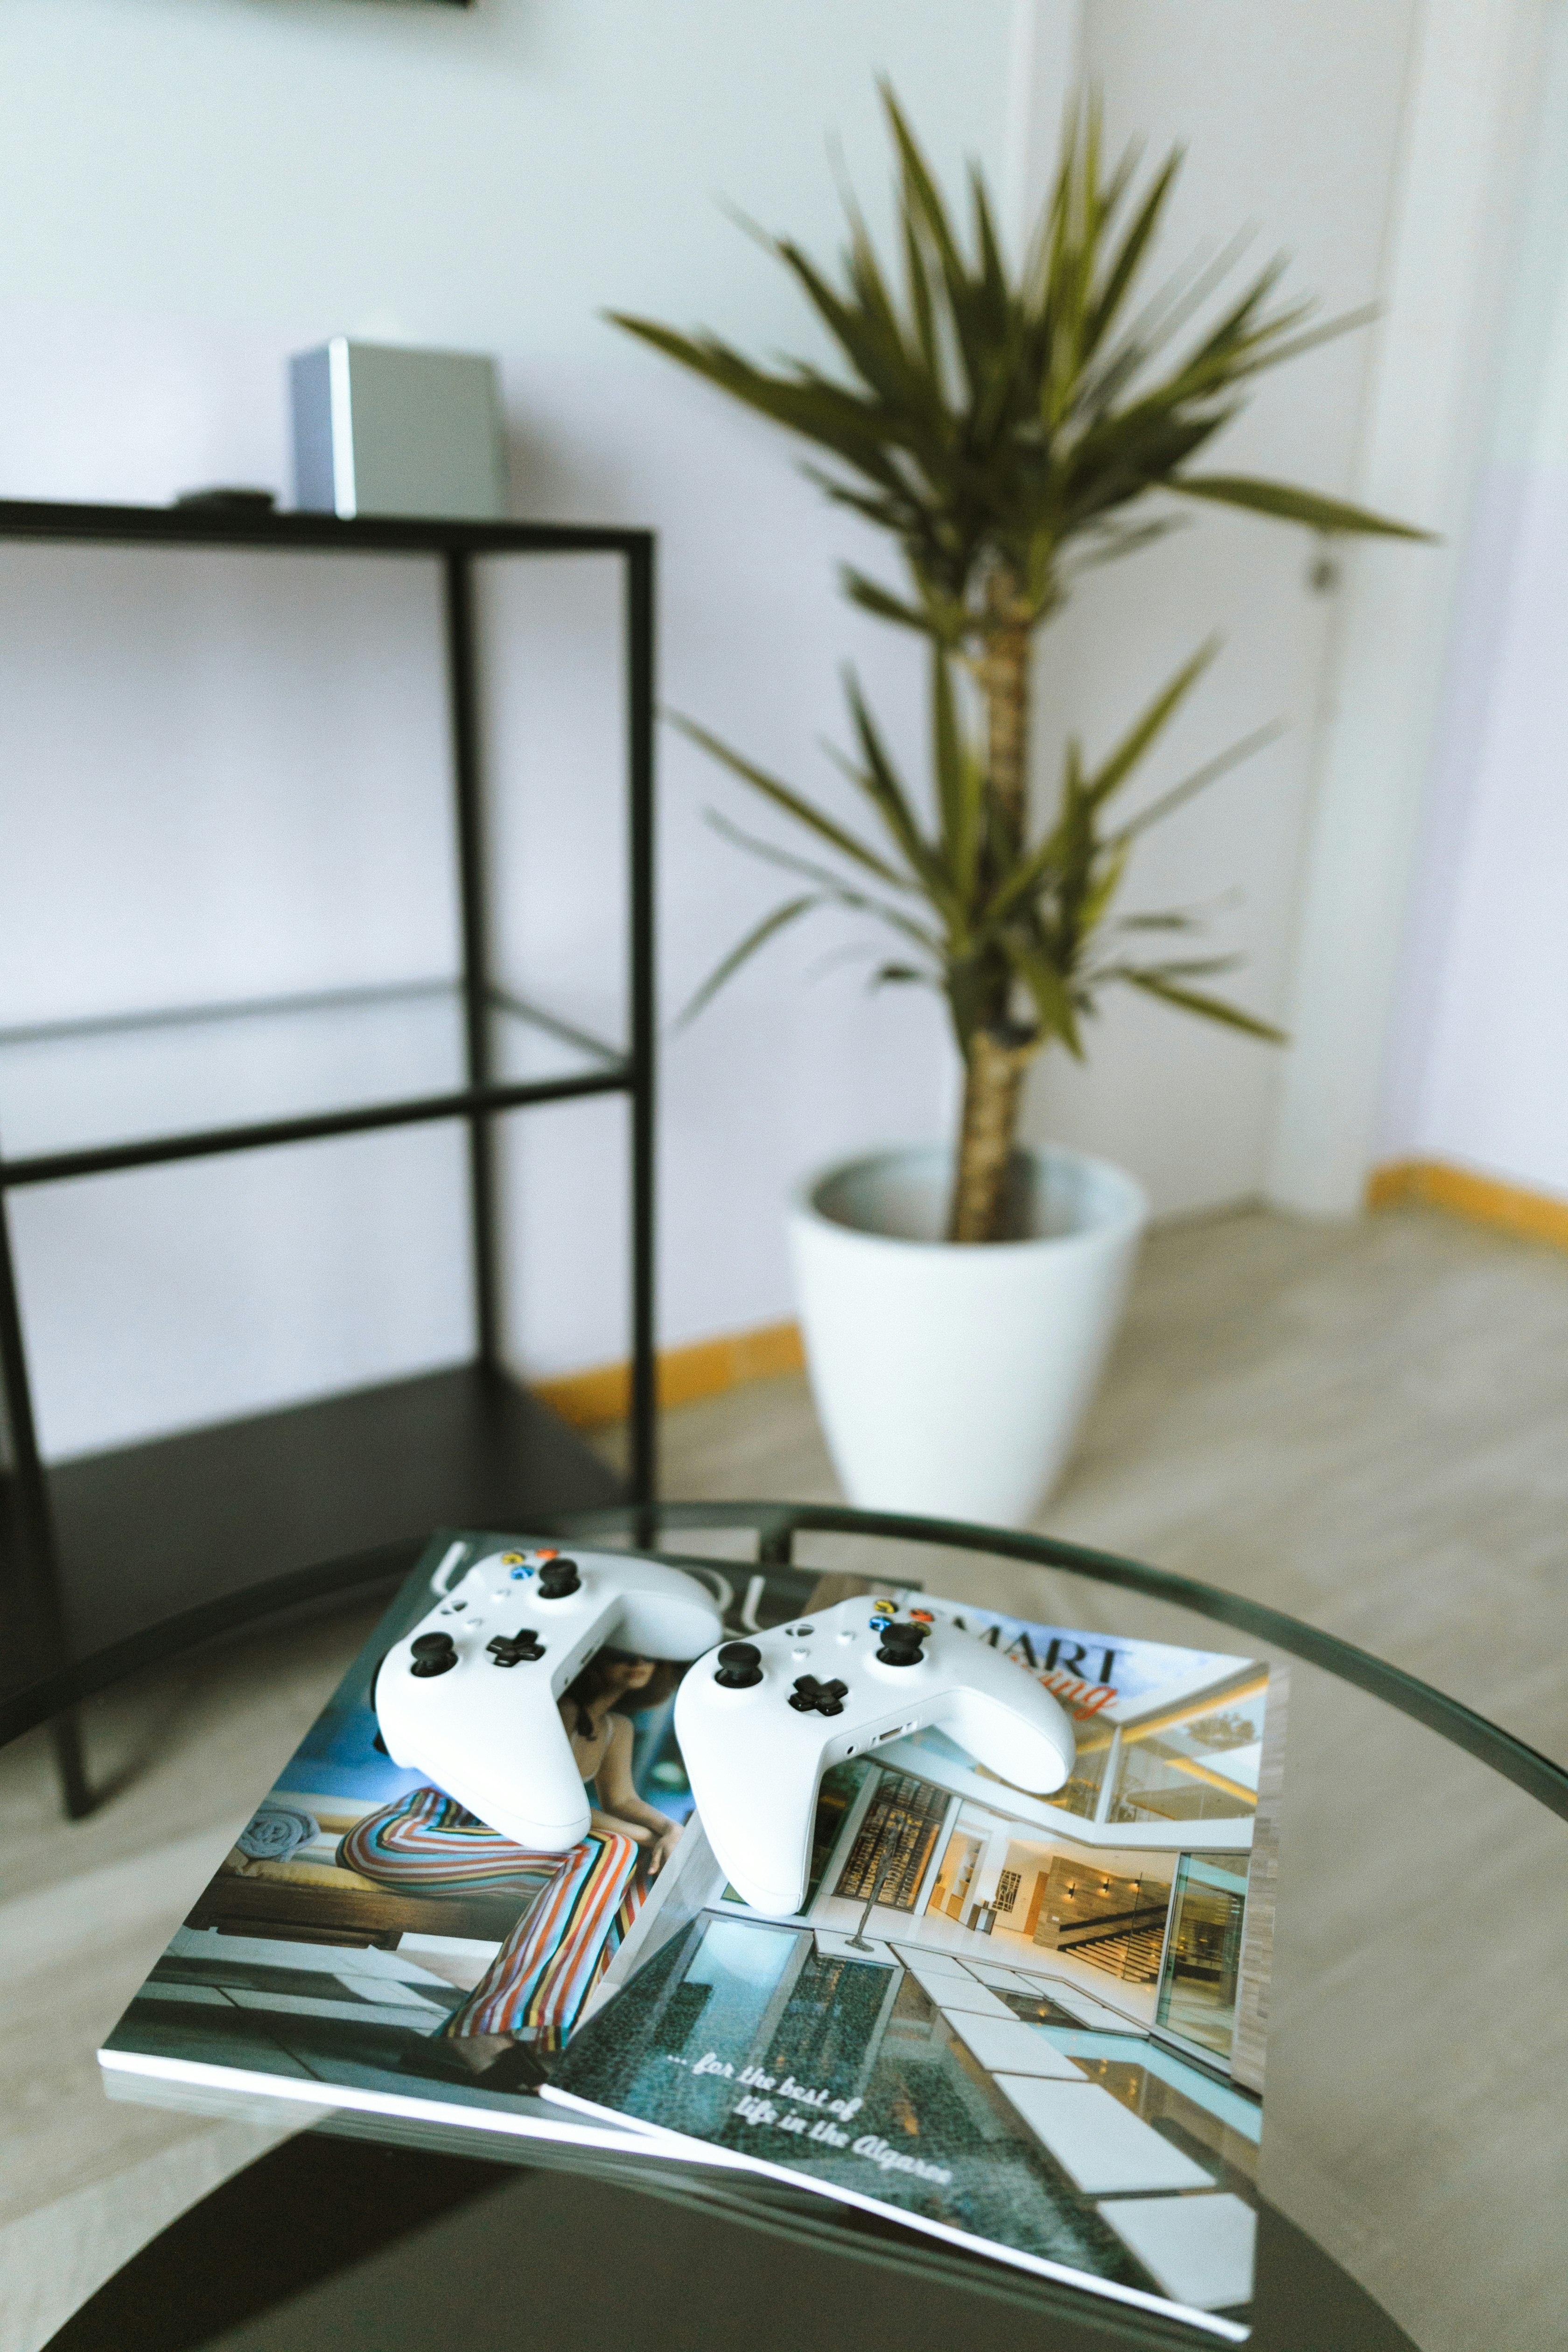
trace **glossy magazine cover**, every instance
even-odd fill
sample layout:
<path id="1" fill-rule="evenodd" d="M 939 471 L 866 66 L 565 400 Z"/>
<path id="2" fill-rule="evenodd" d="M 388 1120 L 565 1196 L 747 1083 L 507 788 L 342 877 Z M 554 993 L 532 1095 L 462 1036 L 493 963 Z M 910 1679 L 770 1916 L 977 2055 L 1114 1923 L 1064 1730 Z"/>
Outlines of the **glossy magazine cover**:
<path id="1" fill-rule="evenodd" d="M 620 1696 L 617 1797 L 664 1828 L 592 1833 L 569 1853 L 531 1853 L 493 1834 L 419 1773 L 393 1763 L 381 1738 L 372 1695 L 379 1664 L 469 1565 L 521 1538 L 443 1530 L 432 1542 L 98 2053 L 111 2095 L 249 2115 L 284 2102 L 302 2121 L 359 2115 L 385 2136 L 440 2142 L 454 2131 L 617 2149 L 626 2133 L 543 2105 L 538 2091 L 655 1882 L 662 1853 L 684 1824 L 691 1801 L 669 1737 L 672 1689 L 644 1708 L 636 1690 Z M 798 1577 L 780 1607 L 800 1606 L 812 1580 Z M 730 1580 L 717 1577 L 719 1597 L 733 1605 Z"/>
<path id="2" fill-rule="evenodd" d="M 590 1833 L 566 1853 L 525 1852 L 384 1753 L 371 1696 L 378 1663 L 473 1562 L 523 1538 L 444 1532 L 432 1544 L 109 2038 L 100 2058 L 117 2094 L 333 2115 L 393 2137 L 504 2136 L 776 2176 L 1044 2275 L 1184 2316 L 1222 2337 L 1247 2332 L 1274 1876 L 1271 1811 L 1283 1731 L 1280 1675 L 1245 1659 L 1046 1626 L 917 1595 L 1034 1672 L 1074 1717 L 1079 1758 L 1070 1781 L 1046 1801 L 1005 1785 L 933 1728 L 828 1771 L 818 1801 L 810 1882 L 798 1916 L 780 1923 L 744 1908 L 703 1837 L 674 1735 L 671 1669 L 566 1707 L 595 1741 Z M 731 1633 L 762 1632 L 852 1594 L 900 1595 L 900 1587 L 716 1561 L 699 1570 Z"/>
<path id="3" fill-rule="evenodd" d="M 696 1821 L 590 1999 L 543 2095 L 584 2116 L 641 2126 L 671 2148 L 706 2149 L 1042 2274 L 1177 2316 L 1230 2341 L 1246 2336 L 1252 2288 L 1267 1978 L 1272 1938 L 1273 1822 L 1258 1798 L 1276 1784 L 1283 1724 L 1281 1676 L 1249 1660 L 1039 1624 L 894 1587 L 879 1589 L 960 1623 L 1034 1672 L 1076 1718 L 1078 1760 L 1071 1780 L 1047 1800 L 1007 1786 L 934 1728 L 893 1742 L 824 1775 L 807 1894 L 793 1919 L 766 1918 L 740 1903 Z M 842 1597 L 842 1580 L 827 1580 L 814 1606 Z"/>

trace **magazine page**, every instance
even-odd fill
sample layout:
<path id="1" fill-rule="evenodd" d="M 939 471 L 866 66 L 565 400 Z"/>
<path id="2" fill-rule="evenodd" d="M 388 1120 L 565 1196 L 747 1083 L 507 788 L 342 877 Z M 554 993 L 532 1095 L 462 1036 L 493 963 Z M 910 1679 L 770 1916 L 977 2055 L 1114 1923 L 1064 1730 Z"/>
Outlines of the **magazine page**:
<path id="1" fill-rule="evenodd" d="M 798 1914 L 782 1920 L 745 1907 L 695 1820 L 594 1992 L 544 2090 L 550 2103 L 643 2128 L 667 2145 L 711 2151 L 1034 2272 L 1179 2316 L 1224 2339 L 1245 2337 L 1251 2294 L 1274 1867 L 1272 1809 L 1283 1735 L 1283 1676 L 1250 1660 L 1031 1623 L 918 1593 L 897 1593 L 1013 1656 L 1066 1705 L 1077 1727 L 1078 1759 L 1068 1783 L 1046 1799 L 1005 1784 L 938 1729 L 926 1728 L 827 1769 L 821 1787 L 809 1880 Z"/>
<path id="2" fill-rule="evenodd" d="M 626 2132 L 542 2103 L 538 2093 L 658 1879 L 661 1839 L 633 1822 L 629 1835 L 591 1835 L 567 1853 L 530 1852 L 491 1832 L 422 1773 L 395 1765 L 380 1736 L 372 1687 L 382 1660 L 474 1562 L 527 1540 L 504 1535 L 445 1531 L 437 1537 L 99 2053 L 113 2095 L 254 2114 L 280 2100 L 308 2116 L 360 2112 L 395 2134 L 426 2139 L 463 2129 L 622 2148 Z M 619 1698 L 632 1785 L 673 1846 L 692 1804 L 670 1735 L 673 1689 L 644 1707 L 636 1690 Z M 713 1604 L 742 1622 L 753 1579 L 713 1572 Z M 803 1607 L 815 1580 L 787 1572 L 771 1580 L 778 1614 Z"/>

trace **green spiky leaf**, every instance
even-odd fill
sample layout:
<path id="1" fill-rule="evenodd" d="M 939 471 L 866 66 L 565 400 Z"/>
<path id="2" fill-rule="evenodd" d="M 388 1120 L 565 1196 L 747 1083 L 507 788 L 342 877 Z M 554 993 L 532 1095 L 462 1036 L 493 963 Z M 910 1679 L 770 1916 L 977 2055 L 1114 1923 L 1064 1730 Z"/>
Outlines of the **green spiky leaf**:
<path id="1" fill-rule="evenodd" d="M 1062 974 L 1038 948 L 1019 934 L 1004 934 L 1002 944 L 1008 962 L 1031 998 L 1043 1036 L 1058 1038 L 1076 1058 L 1082 1059 L 1082 1047 L 1073 994 Z"/>
<path id="2" fill-rule="evenodd" d="M 1429 531 L 1378 515 L 1363 508 L 1298 488 L 1242 477 L 1172 475 L 1166 487 L 1183 495 L 1243 509 L 1267 518 L 1289 521 L 1318 531 L 1388 537 L 1431 543 L 1437 536 Z"/>
<path id="3" fill-rule="evenodd" d="M 895 887 L 909 888 L 909 878 L 900 875 L 862 842 L 809 802 L 742 756 L 695 722 L 678 714 L 669 714 L 670 719 L 688 738 L 771 802 L 864 869 Z"/>
<path id="4" fill-rule="evenodd" d="M 1289 1034 L 1226 1002 L 1165 979 L 1157 971 L 1127 969 L 1106 976 L 1119 978 L 1169 1004 L 1272 1044 L 1286 1044 Z"/>
<path id="5" fill-rule="evenodd" d="M 675 1023 L 678 1030 L 690 1024 L 734 974 L 776 935 L 825 901 L 822 894 L 814 892 L 782 904 L 757 924 L 723 959 L 695 992 Z"/>
<path id="6" fill-rule="evenodd" d="M 1163 730 L 1198 679 L 1217 656 L 1220 640 L 1211 637 L 1158 694 L 1101 765 L 1088 779 L 1084 788 L 1091 805 L 1098 808 L 1124 782 Z"/>

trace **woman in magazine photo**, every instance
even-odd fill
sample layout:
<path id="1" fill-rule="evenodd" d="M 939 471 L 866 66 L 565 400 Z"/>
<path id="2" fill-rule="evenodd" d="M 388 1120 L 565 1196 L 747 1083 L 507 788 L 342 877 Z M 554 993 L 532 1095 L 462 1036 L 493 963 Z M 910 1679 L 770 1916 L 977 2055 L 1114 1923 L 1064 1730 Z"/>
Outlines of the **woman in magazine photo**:
<path id="1" fill-rule="evenodd" d="M 619 1948 L 648 1889 L 677 1844 L 682 1828 L 637 1796 L 632 1776 L 635 1716 L 659 1706 L 671 1695 L 683 1669 L 676 1664 L 605 1648 L 582 1670 L 558 1702 L 575 1761 L 595 1800 L 587 1836 L 563 1853 L 536 1853 L 493 1831 L 432 1784 L 415 1789 L 354 1826 L 338 1846 L 339 1864 L 380 1885 L 401 1892 L 444 1895 L 480 1889 L 533 1896 L 485 1974 L 445 2027 L 410 2058 L 411 2070 L 505 2090 L 535 2088 L 548 2072 L 542 2060 L 563 2047 L 587 1996 Z"/>

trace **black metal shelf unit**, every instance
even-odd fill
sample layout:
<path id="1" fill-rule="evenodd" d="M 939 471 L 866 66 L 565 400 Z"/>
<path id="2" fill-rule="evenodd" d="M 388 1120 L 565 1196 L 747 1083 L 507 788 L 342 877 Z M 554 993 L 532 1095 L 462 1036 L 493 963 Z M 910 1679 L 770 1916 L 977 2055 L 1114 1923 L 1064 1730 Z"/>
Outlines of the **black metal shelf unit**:
<path id="1" fill-rule="evenodd" d="M 387 988 L 0 1031 L 0 1408 L 4 1414 L 0 1538 L 14 1654 L 55 1663 L 189 1604 L 345 1549 L 391 1543 L 438 1522 L 514 1524 L 528 1515 L 656 1493 L 653 1334 L 654 1083 L 653 845 L 654 541 L 647 530 L 226 510 L 0 502 L 0 541 L 433 558 L 441 568 L 461 935 L 461 976 L 448 988 Z M 477 1352 L 471 1365 L 49 1467 L 40 1455 L 5 1197 L 12 1192 L 150 1166 L 450 1119 L 467 1122 Z M 496 987 L 489 976 L 486 929 L 474 565 L 490 557 L 612 554 L 623 564 L 628 876 L 627 1046 L 611 1047 Z M 568 1099 L 620 1094 L 629 1108 L 631 1383 L 628 1475 L 625 1484 L 501 1368 L 490 1125 L 500 1114 Z M 356 1100 L 247 1100 L 241 1082 L 211 1124 L 138 1116 L 132 1133 L 56 1132 L 7 1155 L 5 1075 L 25 1057 L 169 1034 L 220 1035 L 225 1066 L 242 1069 L 245 1024 L 294 1024 L 299 1034 L 352 1019 L 422 1024 L 423 1063 L 405 1085 L 359 1087 Z M 64 1724 L 58 1751 L 68 1810 L 84 1812 L 92 1801 L 73 1727 Z M 397 1060 L 398 1040 L 382 1035 L 380 1060 Z"/>

